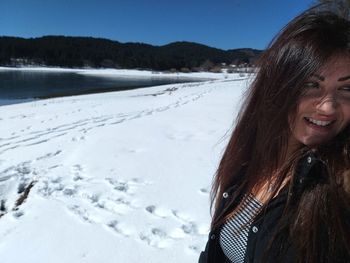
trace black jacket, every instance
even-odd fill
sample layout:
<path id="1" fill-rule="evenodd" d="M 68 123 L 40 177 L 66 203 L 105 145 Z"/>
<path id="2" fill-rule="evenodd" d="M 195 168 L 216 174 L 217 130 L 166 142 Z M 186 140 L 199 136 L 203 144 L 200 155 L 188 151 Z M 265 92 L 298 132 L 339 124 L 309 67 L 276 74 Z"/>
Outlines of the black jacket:
<path id="1" fill-rule="evenodd" d="M 264 254 L 270 243 L 271 238 L 282 215 L 287 199 L 288 195 L 295 195 L 301 192 L 313 180 L 320 175 L 319 171 L 320 167 L 324 167 L 323 163 L 313 152 L 309 152 L 299 163 L 297 167 L 293 191 L 289 192 L 287 187 L 281 191 L 277 197 L 271 200 L 266 209 L 255 218 L 249 230 L 245 258 L 244 262 L 255 263 L 262 263 Z M 270 252 L 263 262 L 276 263 L 278 262 L 289 263 L 295 262 L 295 254 L 292 245 L 289 243 L 287 235 L 281 235 L 276 238 L 274 243 L 272 243 Z M 210 231 L 207 244 L 204 251 L 200 254 L 199 263 L 213 263 L 230 262 L 224 255 L 219 242 L 219 237 L 221 226 Z M 220 210 L 225 207 L 226 202 L 229 202 L 232 195 L 237 187 L 233 186 L 224 193 L 220 206 Z M 283 245 L 283 254 L 278 253 Z"/>

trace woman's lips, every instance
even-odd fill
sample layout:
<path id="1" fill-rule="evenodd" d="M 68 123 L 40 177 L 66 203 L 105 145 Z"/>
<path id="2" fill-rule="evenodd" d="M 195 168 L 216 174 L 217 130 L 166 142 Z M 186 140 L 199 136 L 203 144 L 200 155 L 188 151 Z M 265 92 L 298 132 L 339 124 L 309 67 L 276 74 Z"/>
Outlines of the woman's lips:
<path id="1" fill-rule="evenodd" d="M 334 119 L 330 120 L 321 120 L 315 119 L 308 117 L 304 117 L 304 119 L 307 125 L 315 130 L 322 132 L 327 132 L 331 130 L 335 121 Z"/>

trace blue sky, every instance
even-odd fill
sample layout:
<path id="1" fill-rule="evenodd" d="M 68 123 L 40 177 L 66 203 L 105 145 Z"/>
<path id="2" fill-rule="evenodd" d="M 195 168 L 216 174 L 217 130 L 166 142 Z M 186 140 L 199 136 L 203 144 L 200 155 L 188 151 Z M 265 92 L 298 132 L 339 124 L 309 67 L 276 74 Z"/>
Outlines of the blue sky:
<path id="1" fill-rule="evenodd" d="M 176 41 L 191 41 L 223 49 L 241 48 L 246 47 L 264 49 L 275 34 L 292 18 L 310 6 L 313 0 L 220 0 L 215 1 L 201 0 L 157 0 L 80 0 L 0 0 L 0 35 L 27 37 L 37 37 L 45 35 L 87 36 L 107 38 L 123 42 L 141 42 L 156 45 L 162 45 Z"/>

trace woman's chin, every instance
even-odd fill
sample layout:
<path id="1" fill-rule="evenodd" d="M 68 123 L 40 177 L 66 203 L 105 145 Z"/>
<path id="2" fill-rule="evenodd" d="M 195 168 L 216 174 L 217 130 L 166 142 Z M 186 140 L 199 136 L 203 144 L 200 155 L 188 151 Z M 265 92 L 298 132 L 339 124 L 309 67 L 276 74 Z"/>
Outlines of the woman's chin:
<path id="1" fill-rule="evenodd" d="M 331 138 L 332 137 L 317 137 L 313 136 L 311 137 L 307 137 L 303 139 L 302 143 L 307 146 L 311 148 L 315 148 L 319 146 L 328 142 Z"/>

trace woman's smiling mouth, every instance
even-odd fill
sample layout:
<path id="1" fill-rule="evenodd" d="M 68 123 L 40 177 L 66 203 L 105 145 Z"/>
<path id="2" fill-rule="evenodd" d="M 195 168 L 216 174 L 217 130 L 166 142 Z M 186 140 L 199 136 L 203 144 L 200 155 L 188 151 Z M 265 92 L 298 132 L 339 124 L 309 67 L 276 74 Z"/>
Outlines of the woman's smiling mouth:
<path id="1" fill-rule="evenodd" d="M 335 119 L 329 120 L 319 120 L 308 117 L 304 117 L 305 122 L 307 126 L 318 132 L 330 132 L 333 127 L 336 120 Z"/>
<path id="2" fill-rule="evenodd" d="M 324 121 L 320 120 L 312 119 L 314 118 L 305 117 L 306 121 L 307 121 L 312 124 L 322 127 L 324 127 L 328 126 L 334 122 L 335 120 Z"/>

